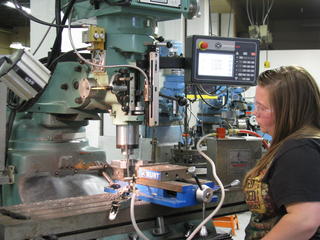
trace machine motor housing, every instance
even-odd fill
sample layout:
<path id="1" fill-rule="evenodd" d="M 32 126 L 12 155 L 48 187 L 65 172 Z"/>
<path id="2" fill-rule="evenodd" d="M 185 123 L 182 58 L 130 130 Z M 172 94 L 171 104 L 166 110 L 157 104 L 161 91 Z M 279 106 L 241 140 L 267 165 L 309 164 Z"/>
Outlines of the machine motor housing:
<path id="1" fill-rule="evenodd" d="M 0 78 L 7 86 L 10 89 L 23 100 L 29 100 L 35 97 L 44 89 L 48 82 L 51 74 L 49 70 L 40 62 L 27 51 L 23 49 L 17 51 L 9 58 L 6 57 L 5 60 L 0 67 Z"/>

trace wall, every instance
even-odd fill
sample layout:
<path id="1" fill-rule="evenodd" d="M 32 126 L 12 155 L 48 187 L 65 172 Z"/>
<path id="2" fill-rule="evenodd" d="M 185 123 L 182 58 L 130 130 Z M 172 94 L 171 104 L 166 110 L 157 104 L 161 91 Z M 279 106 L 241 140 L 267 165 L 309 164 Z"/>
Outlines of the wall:
<path id="1" fill-rule="evenodd" d="M 54 0 L 48 0 L 44 1 L 40 0 L 30 0 L 30 4 L 32 15 L 40 19 L 51 23 L 55 16 L 54 14 L 55 2 Z M 49 27 L 41 24 L 36 23 L 31 20 L 30 27 L 30 41 L 31 53 L 36 49 L 45 33 Z M 52 46 L 56 35 L 56 28 L 52 27 L 49 32 L 45 40 L 35 55 L 35 57 L 39 59 L 43 57 L 46 57 L 48 52 Z"/>
<path id="2" fill-rule="evenodd" d="M 297 18 L 293 20 L 273 20 L 270 25 L 270 29 L 273 36 L 273 41 L 272 45 L 273 49 L 283 49 L 281 50 L 288 49 L 286 50 L 293 49 L 320 49 L 320 38 L 319 31 L 320 21 L 315 19 L 308 19 L 301 20 Z"/>
<path id="3" fill-rule="evenodd" d="M 12 49 L 9 48 L 9 46 L 11 43 L 11 33 L 5 32 L 0 32 L 0 54 L 3 55 L 8 55 L 12 53 Z"/>
<path id="4" fill-rule="evenodd" d="M 9 55 L 11 54 L 15 51 L 9 47 L 12 42 L 20 42 L 25 46 L 29 46 L 30 44 L 30 39 L 29 35 L 30 29 L 29 27 L 17 27 L 13 29 L 8 31 L 6 30 L 1 30 L 0 28 L 0 55 Z"/>
<path id="5" fill-rule="evenodd" d="M 268 57 L 270 64 L 270 68 L 274 68 L 282 66 L 291 65 L 301 66 L 305 68 L 314 77 L 320 87 L 320 71 L 319 64 L 320 54 L 320 50 L 316 49 L 317 50 L 276 50 L 268 51 Z M 267 70 L 263 65 L 265 60 L 266 60 L 266 56 L 267 52 L 262 50 L 260 53 L 260 72 Z M 246 91 L 245 96 L 246 98 L 250 98 L 254 97 L 255 88 L 252 87 Z"/>

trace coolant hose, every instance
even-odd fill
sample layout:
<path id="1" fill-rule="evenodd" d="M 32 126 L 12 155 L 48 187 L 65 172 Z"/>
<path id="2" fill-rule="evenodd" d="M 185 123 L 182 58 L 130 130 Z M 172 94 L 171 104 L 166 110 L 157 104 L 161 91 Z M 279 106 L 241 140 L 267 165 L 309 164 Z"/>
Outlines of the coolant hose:
<path id="1" fill-rule="evenodd" d="M 143 233 L 139 228 L 136 222 L 135 218 L 134 207 L 136 195 L 135 191 L 134 189 L 131 197 L 130 208 L 130 216 L 132 224 L 135 230 L 139 237 L 140 237 L 145 240 L 149 240 Z M 132 187 L 135 188 L 135 186 Z"/>
<path id="2" fill-rule="evenodd" d="M 211 136 L 215 136 L 215 133 L 210 133 L 200 138 L 200 139 L 197 144 L 197 150 L 201 156 L 202 155 L 211 165 L 212 169 L 212 173 L 213 177 L 218 184 L 220 188 L 221 194 L 220 200 L 218 205 L 217 206 L 208 217 L 203 220 L 195 229 L 190 235 L 187 239 L 187 240 L 191 240 L 197 233 L 208 221 L 212 220 L 213 216 L 219 211 L 224 201 L 225 196 L 225 192 L 224 187 L 221 181 L 217 175 L 216 172 L 216 168 L 214 163 L 212 159 L 204 153 L 203 152 L 201 149 L 201 144 L 206 138 Z"/>

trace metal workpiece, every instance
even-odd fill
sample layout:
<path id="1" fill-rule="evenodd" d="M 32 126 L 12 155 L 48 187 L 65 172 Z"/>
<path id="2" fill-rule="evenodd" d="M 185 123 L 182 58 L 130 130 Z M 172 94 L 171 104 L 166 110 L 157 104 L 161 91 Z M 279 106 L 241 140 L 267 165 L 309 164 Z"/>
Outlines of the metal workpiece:
<path id="1" fill-rule="evenodd" d="M 106 169 L 107 171 L 114 180 L 120 180 L 122 181 L 126 179 L 127 178 L 132 179 L 132 175 L 136 173 L 141 165 L 143 165 L 143 161 L 129 158 L 131 159 L 127 160 L 129 159 L 113 160 L 111 161 L 110 168 Z M 129 168 L 129 172 L 128 174 L 128 170 Z"/>

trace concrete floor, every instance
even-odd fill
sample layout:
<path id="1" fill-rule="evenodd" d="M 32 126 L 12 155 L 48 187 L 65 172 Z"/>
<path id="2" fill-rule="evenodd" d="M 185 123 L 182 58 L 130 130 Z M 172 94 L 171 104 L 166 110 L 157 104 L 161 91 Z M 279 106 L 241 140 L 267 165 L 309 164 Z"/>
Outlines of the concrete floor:
<path id="1" fill-rule="evenodd" d="M 236 230 L 236 235 L 231 237 L 233 237 L 233 240 L 244 240 L 245 236 L 245 232 L 244 231 L 250 219 L 251 213 L 249 212 L 245 212 L 237 214 L 239 225 L 239 230 Z M 222 233 L 231 233 L 231 229 L 229 228 L 222 228 L 218 227 L 216 228 L 217 232 Z"/>

